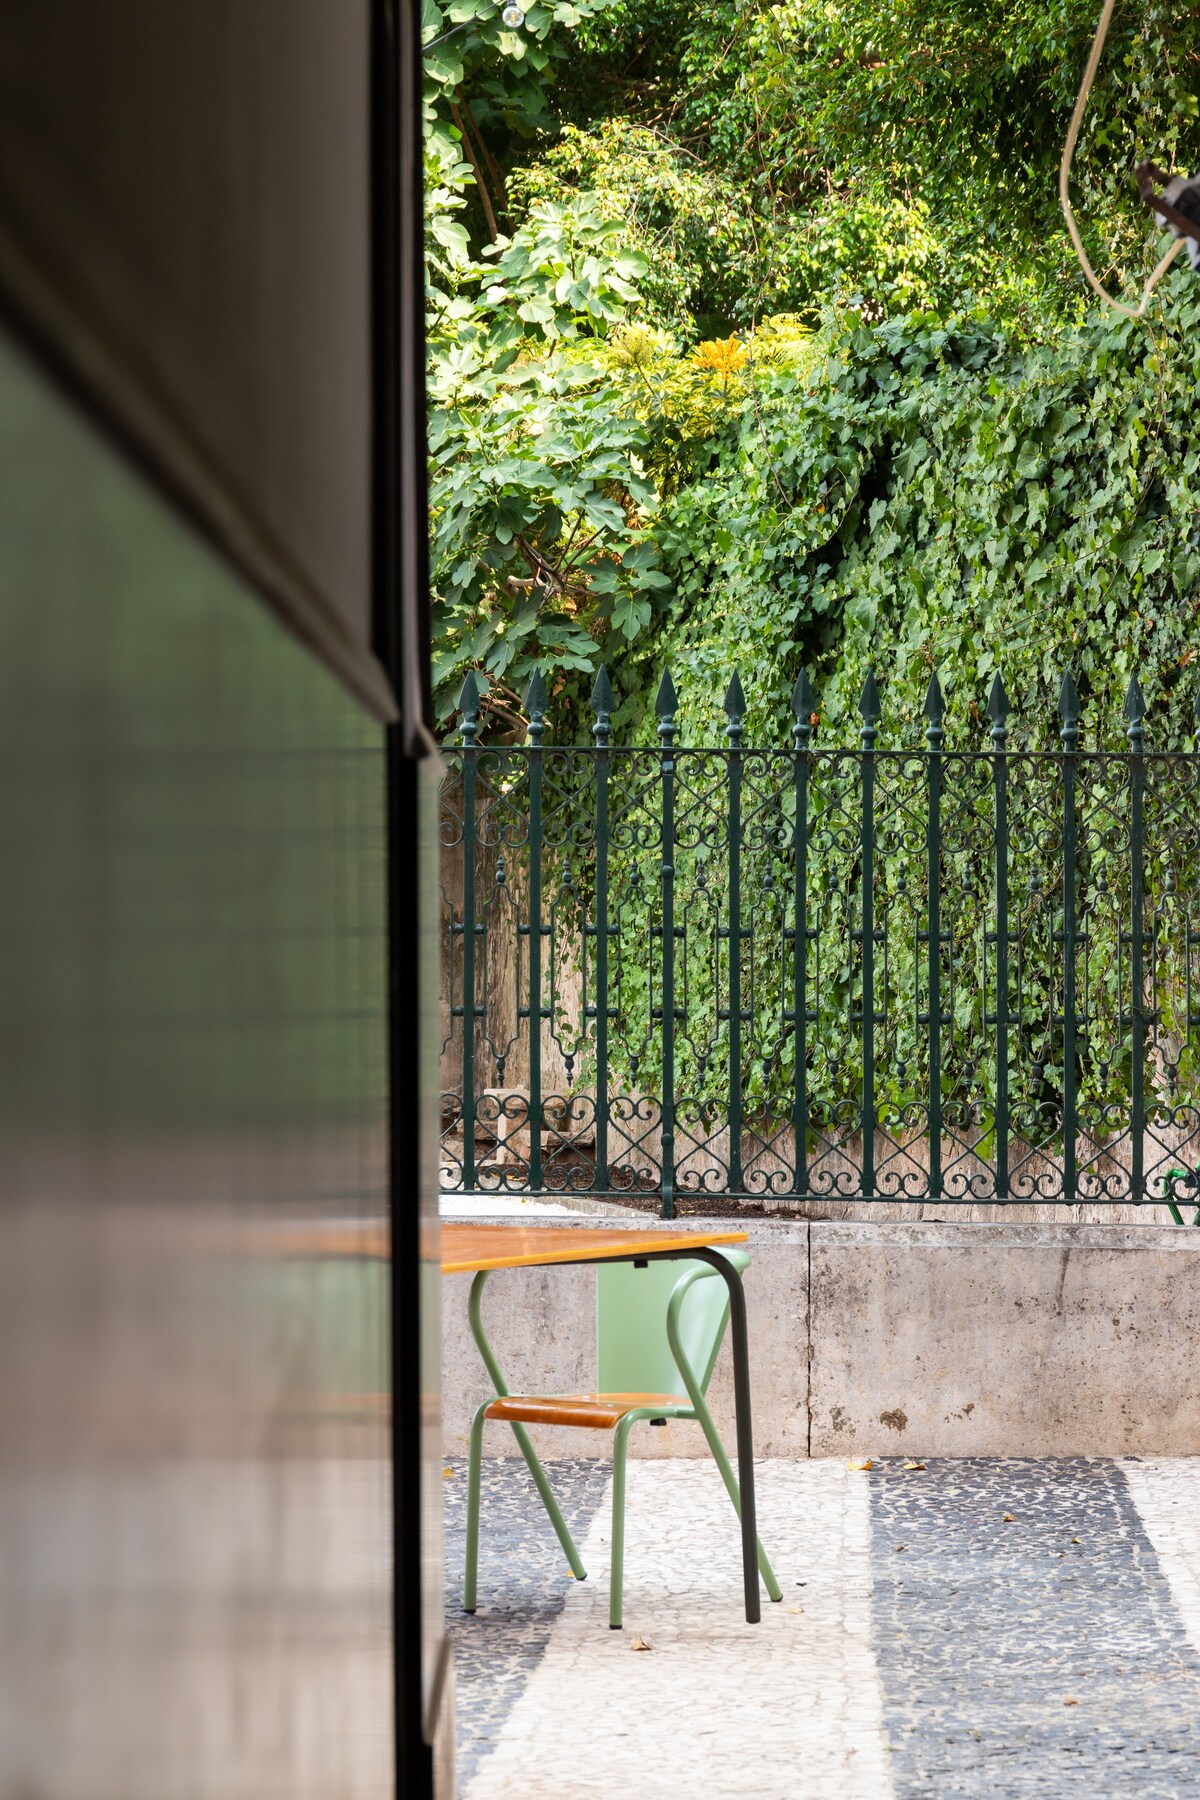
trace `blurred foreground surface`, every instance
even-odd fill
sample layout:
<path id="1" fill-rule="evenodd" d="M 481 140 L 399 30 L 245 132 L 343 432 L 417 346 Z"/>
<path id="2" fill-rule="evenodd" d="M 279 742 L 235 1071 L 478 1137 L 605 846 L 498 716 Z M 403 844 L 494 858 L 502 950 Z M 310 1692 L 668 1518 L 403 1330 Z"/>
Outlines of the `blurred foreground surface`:
<path id="1" fill-rule="evenodd" d="M 392 1793 L 386 1266 L 354 1257 L 355 1232 L 386 1219 L 383 733 L 7 342 L 0 338 L 0 1793 L 8 1800 L 167 1800 L 228 1795 L 349 1800 Z M 283 1254 L 282 1231 L 301 1219 L 316 1230 L 305 1255 Z M 343 1226 L 336 1260 L 320 1252 L 325 1227 Z"/>

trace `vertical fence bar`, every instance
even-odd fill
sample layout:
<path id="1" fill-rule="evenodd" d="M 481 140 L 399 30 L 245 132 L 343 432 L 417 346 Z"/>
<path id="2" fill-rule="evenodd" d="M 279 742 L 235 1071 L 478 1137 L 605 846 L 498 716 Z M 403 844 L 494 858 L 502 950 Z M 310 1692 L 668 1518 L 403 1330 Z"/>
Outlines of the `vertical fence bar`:
<path id="1" fill-rule="evenodd" d="M 1186 1040 L 1190 1045 L 1193 1031 L 1200 1031 L 1200 990 L 1194 976 L 1196 961 L 1193 951 L 1200 955 L 1200 931 L 1194 922 L 1197 918 L 1197 895 L 1189 894 L 1184 920 L 1185 1000 L 1184 1009 Z M 1193 705 L 1193 788 L 1200 787 L 1200 773 L 1197 769 L 1197 757 L 1200 752 L 1200 691 L 1198 691 Z M 1200 1200 L 1200 1188 L 1196 1194 Z"/>
<path id="2" fill-rule="evenodd" d="M 1079 700 L 1072 674 L 1067 670 L 1060 691 L 1059 709 L 1062 720 L 1063 832 L 1062 846 L 1063 970 L 1063 1198 L 1074 1202 L 1077 1189 L 1077 991 L 1077 796 L 1076 792 L 1079 727 Z"/>
<path id="3" fill-rule="evenodd" d="M 801 671 L 794 689 L 792 703 L 794 716 L 793 775 L 795 816 L 794 839 L 793 1025 L 795 1066 L 794 1083 L 793 1126 L 795 1143 L 795 1190 L 798 1195 L 808 1195 L 807 1139 L 809 1119 L 807 1083 L 807 954 L 808 950 L 807 901 L 809 749 L 815 700 L 805 671 Z"/>
<path id="4" fill-rule="evenodd" d="M 594 737 L 596 877 L 595 896 L 595 1007 L 596 1029 L 595 1155 L 594 1184 L 597 1191 L 606 1192 L 610 1182 L 608 1141 L 609 1111 L 609 890 L 609 796 L 612 690 L 606 668 L 600 667 L 590 700 L 595 714 Z"/>
<path id="5" fill-rule="evenodd" d="M 542 995 L 542 946 L 543 760 L 542 741 L 544 732 L 545 688 L 541 673 L 535 670 L 527 689 L 528 729 L 529 806 L 528 970 L 529 982 L 528 1027 L 528 1069 L 529 1189 L 536 1192 L 542 1188 L 542 1119 L 543 1111 L 541 1049 L 543 1010 Z"/>
<path id="6" fill-rule="evenodd" d="M 739 1193 L 743 1187 L 742 1140 L 744 1117 L 742 1078 L 742 1036 L 741 949 L 743 932 L 741 923 L 742 775 L 742 741 L 745 700 L 736 670 L 729 684 L 724 704 L 729 723 L 726 731 L 728 784 L 727 803 L 728 917 L 727 931 L 729 980 L 728 1119 L 729 1143 L 728 1192 Z"/>
<path id="7" fill-rule="evenodd" d="M 1131 1058 L 1131 1199 L 1135 1202 L 1145 1198 L 1144 1148 L 1145 1120 L 1145 1030 L 1144 959 L 1145 935 L 1144 864 L 1144 699 L 1137 678 L 1131 678 L 1124 701 L 1129 747 L 1131 876 L 1130 880 Z"/>
<path id="8" fill-rule="evenodd" d="M 927 807 L 926 830 L 927 894 L 927 967 L 928 1125 L 929 1197 L 940 1198 L 942 1191 L 941 1000 L 941 930 L 940 907 L 942 762 L 944 702 L 936 672 L 930 676 L 924 709 L 927 720 Z"/>
<path id="9" fill-rule="evenodd" d="M 477 929 L 476 912 L 476 813 L 477 751 L 479 689 L 473 672 L 468 671 L 459 698 L 461 722 L 463 805 L 463 871 L 462 1058 L 463 1188 L 472 1191 L 476 1182 L 475 1147 L 476 1106 L 475 1065 L 476 977 L 475 958 Z"/>
<path id="10" fill-rule="evenodd" d="M 995 1059 L 995 1199 L 1009 1198 L 1009 965 L 1008 889 L 1009 843 L 1007 747 L 1006 721 L 1011 707 L 998 671 L 994 676 L 986 706 L 991 725 L 995 849 L 996 961 Z"/>
<path id="11" fill-rule="evenodd" d="M 874 1145 L 876 1114 L 875 1088 L 874 915 L 875 816 L 874 801 L 876 727 L 879 717 L 879 698 L 873 670 L 867 676 L 858 707 L 864 723 L 861 730 L 861 822 L 860 826 L 861 888 L 862 1067 L 861 1129 L 863 1142 L 861 1191 L 864 1198 L 874 1197 L 875 1186 Z"/>
<path id="12" fill-rule="evenodd" d="M 674 786 L 676 767 L 674 754 L 677 696 L 668 670 L 662 677 L 655 704 L 660 742 L 661 820 L 662 995 L 661 1208 L 663 1218 L 674 1218 L 675 1164 L 675 866 Z"/>

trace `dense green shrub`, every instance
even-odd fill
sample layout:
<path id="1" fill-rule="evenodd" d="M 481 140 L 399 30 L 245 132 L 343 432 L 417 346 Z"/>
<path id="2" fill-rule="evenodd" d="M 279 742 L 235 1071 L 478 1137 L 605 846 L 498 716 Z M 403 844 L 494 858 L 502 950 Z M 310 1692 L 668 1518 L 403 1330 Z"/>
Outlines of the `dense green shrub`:
<path id="1" fill-rule="evenodd" d="M 849 325 L 829 341 L 824 362 L 806 378 L 787 370 L 763 370 L 714 450 L 712 467 L 669 504 L 658 531 L 674 601 L 654 654 L 698 676 L 687 684 L 712 696 L 734 663 L 776 735 L 782 729 L 792 682 L 803 662 L 821 693 L 822 728 L 844 729 L 870 661 L 888 674 L 892 729 L 916 719 L 931 665 L 940 669 L 948 698 L 981 701 L 990 672 L 1000 667 L 1030 732 L 1046 717 L 1064 667 L 1073 666 L 1094 719 L 1118 720 L 1126 682 L 1137 673 L 1162 742 L 1178 742 L 1190 726 L 1191 686 L 1179 680 L 1200 649 L 1200 449 L 1193 424 L 1200 385 L 1200 291 L 1189 271 L 1174 274 L 1158 331 L 1116 318 L 1062 333 L 1049 343 L 1020 346 L 986 316 L 946 322 L 918 314 L 870 328 Z M 711 711 L 692 728 L 712 730 Z"/>

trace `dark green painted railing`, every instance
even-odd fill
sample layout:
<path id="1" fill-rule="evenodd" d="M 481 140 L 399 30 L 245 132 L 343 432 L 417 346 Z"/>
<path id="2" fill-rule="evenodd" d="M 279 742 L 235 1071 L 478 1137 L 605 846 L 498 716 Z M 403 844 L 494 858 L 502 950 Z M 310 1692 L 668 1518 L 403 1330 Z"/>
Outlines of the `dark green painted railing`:
<path id="1" fill-rule="evenodd" d="M 1147 746 L 1143 697 L 1134 680 L 1125 699 L 1125 748 L 1086 748 L 1076 684 L 1062 680 L 1056 749 L 1014 748 L 1001 678 L 951 742 L 937 675 L 930 680 L 920 741 L 884 729 L 876 681 L 866 680 L 855 747 L 817 743 L 815 700 L 804 675 L 796 684 L 791 748 L 747 746 L 742 685 L 729 683 L 723 748 L 681 746 L 669 674 L 657 694 L 657 747 L 612 745 L 613 688 L 603 670 L 594 685 L 592 745 L 565 748 L 544 743 L 545 689 L 534 677 L 525 746 L 479 745 L 479 688 L 468 676 L 442 807 L 447 949 L 442 1186 L 473 1193 L 567 1192 L 655 1196 L 668 1217 L 681 1197 L 1135 1203 L 1200 1204 L 1200 754 Z"/>

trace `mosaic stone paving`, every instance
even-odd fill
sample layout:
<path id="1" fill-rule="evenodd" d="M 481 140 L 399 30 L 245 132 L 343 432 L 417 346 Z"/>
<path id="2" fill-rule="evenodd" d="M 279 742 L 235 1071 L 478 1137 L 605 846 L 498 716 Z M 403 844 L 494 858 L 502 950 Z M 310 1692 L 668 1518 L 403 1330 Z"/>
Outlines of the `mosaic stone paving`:
<path id="1" fill-rule="evenodd" d="M 572 1583 L 521 1461 L 488 1464 L 478 1620 L 464 1620 L 452 1590 L 460 1723 L 460 1793 L 466 1800 L 630 1794 L 648 1800 L 687 1792 L 778 1800 L 918 1800 L 947 1794 L 989 1800 L 1028 1795 L 1200 1800 L 1200 1462 L 931 1461 L 921 1470 L 881 1461 L 868 1473 L 831 1462 L 760 1463 L 759 1523 L 785 1593 L 756 1628 L 741 1620 L 736 1524 L 712 1466 L 703 1459 L 630 1466 L 625 1632 L 607 1631 L 608 1464 L 549 1465 L 590 1570 L 587 1584 Z M 448 1580 L 461 1581 L 464 1474 L 448 1480 Z M 652 1654 L 631 1656 L 637 1635 Z"/>
<path id="2" fill-rule="evenodd" d="M 872 1474 L 873 1644 L 883 1690 L 896 1800 L 953 1794 L 1011 1797 L 1036 1794 L 1166 1797 L 1200 1792 L 1200 1665 L 1119 1464 L 1104 1461 L 1006 1462 L 930 1462 L 924 1474 L 885 1464 Z"/>
<path id="3" fill-rule="evenodd" d="M 447 1462 L 444 1517 L 447 1627 L 454 1645 L 458 1724 L 457 1772 L 460 1792 L 466 1787 L 546 1648 L 554 1621 L 561 1612 L 572 1578 L 522 1457 L 485 1458 L 482 1480 L 480 1551 L 475 1616 L 461 1611 L 466 1519 L 466 1459 L 456 1457 Z M 600 1460 L 581 1460 L 548 1462 L 547 1471 L 571 1533 L 580 1544 L 599 1505 L 608 1495 L 609 1464 Z"/>

